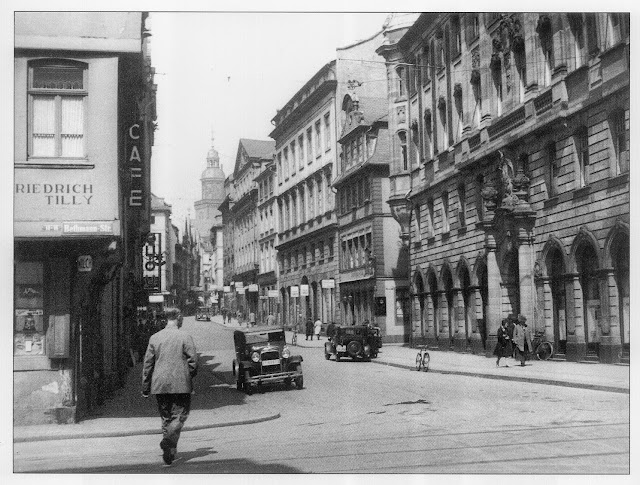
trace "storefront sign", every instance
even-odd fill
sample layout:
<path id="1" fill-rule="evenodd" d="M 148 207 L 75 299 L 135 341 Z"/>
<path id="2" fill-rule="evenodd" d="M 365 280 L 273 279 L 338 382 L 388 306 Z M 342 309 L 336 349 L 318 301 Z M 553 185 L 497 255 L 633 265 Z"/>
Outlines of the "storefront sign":
<path id="1" fill-rule="evenodd" d="M 299 297 L 299 287 L 297 286 L 292 286 L 290 289 L 290 295 L 292 298 L 296 298 Z"/>
<path id="2" fill-rule="evenodd" d="M 248 291 L 251 292 L 258 292 L 259 290 L 258 285 L 256 284 L 250 284 L 248 287 Z"/>
<path id="3" fill-rule="evenodd" d="M 152 303 L 162 303 L 164 302 L 164 298 L 162 294 L 151 294 L 153 295 L 149 295 L 149 302 Z"/>
<path id="4" fill-rule="evenodd" d="M 126 169 L 129 176 L 129 191 L 128 202 L 130 207 L 142 207 L 143 203 L 143 168 L 141 130 L 139 123 L 130 125 L 127 131 L 127 150 L 125 162 Z"/>
<path id="5" fill-rule="evenodd" d="M 268 297 L 271 298 L 278 298 L 278 290 L 268 290 Z"/>
<path id="6" fill-rule="evenodd" d="M 303 284 L 304 285 L 300 285 L 300 296 L 305 297 L 305 296 L 309 296 L 309 285 Z"/>
<path id="7" fill-rule="evenodd" d="M 247 289 L 243 288 L 236 288 L 236 290 L 239 295 L 243 295 L 245 294 L 245 290 Z"/>
<path id="8" fill-rule="evenodd" d="M 224 293 L 230 293 L 231 291 L 231 287 L 229 286 L 224 286 L 223 289 Z"/>
<path id="9" fill-rule="evenodd" d="M 93 264 L 92 257 L 89 255 L 82 255 L 78 257 L 77 264 L 77 271 L 80 272 L 88 272 L 92 271 Z"/>
<path id="10" fill-rule="evenodd" d="M 330 289 L 335 288 L 335 279 L 323 279 L 325 280 L 321 280 L 321 287 L 324 289 Z"/>
<path id="11" fill-rule="evenodd" d="M 161 291 L 161 268 L 165 263 L 162 253 L 161 246 L 162 233 L 151 233 L 148 238 L 143 249 L 143 256 L 142 260 L 143 268 L 143 289 L 153 291 Z"/>
<path id="12" fill-rule="evenodd" d="M 235 282 L 235 288 L 237 289 L 244 288 L 244 283 L 242 282 Z"/>

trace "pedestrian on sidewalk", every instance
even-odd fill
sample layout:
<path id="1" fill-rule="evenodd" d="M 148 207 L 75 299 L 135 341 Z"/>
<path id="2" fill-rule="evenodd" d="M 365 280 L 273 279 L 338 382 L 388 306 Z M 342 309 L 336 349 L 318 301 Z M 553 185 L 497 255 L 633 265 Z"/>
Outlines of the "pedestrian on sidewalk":
<path id="1" fill-rule="evenodd" d="M 270 312 L 267 318 L 267 325 L 275 325 L 276 321 L 276 319 L 274 315 Z"/>
<path id="2" fill-rule="evenodd" d="M 190 412 L 191 396 L 193 389 L 192 379 L 197 375 L 197 355 L 193 338 L 185 332 L 180 330 L 182 323 L 182 316 L 178 308 L 167 308 L 165 312 L 167 323 L 165 328 L 151 336 L 145 355 L 142 376 L 142 394 L 145 398 L 152 394 L 156 395 L 159 413 L 162 420 L 162 429 L 163 437 L 159 445 L 163 451 L 163 460 L 169 466 L 175 458 L 181 430 Z"/>
<path id="3" fill-rule="evenodd" d="M 306 322 L 306 336 L 305 340 L 309 340 L 310 337 L 312 341 L 313 339 L 314 325 L 312 319 L 309 317 Z"/>
<path id="4" fill-rule="evenodd" d="M 320 341 L 320 336 L 322 325 L 320 318 L 317 318 L 314 324 L 314 333 L 316 336 L 318 341 L 319 339 Z"/>
<path id="5" fill-rule="evenodd" d="M 497 332 L 497 343 L 494 350 L 493 354 L 497 357 L 496 366 L 499 367 L 499 363 L 501 358 L 508 356 L 508 351 L 510 339 L 507 327 L 508 319 L 503 319 L 499 328 Z M 507 363 L 506 367 L 509 367 Z"/>
<path id="6" fill-rule="evenodd" d="M 513 338 L 514 334 L 515 326 L 517 319 L 516 315 L 510 314 L 507 319 L 507 331 L 509 338 L 509 342 L 506 350 L 505 355 L 511 357 L 515 359 L 516 358 L 515 353 L 515 346 L 513 342 Z"/>
<path id="7" fill-rule="evenodd" d="M 520 366 L 525 366 L 525 361 L 530 351 L 532 351 L 532 344 L 531 333 L 527 325 L 525 315 L 518 315 L 517 320 L 517 324 L 515 325 L 513 342 L 516 347 L 516 358 L 519 358 L 520 362 Z"/>
<path id="8" fill-rule="evenodd" d="M 256 324 L 256 316 L 254 312 L 252 310 L 249 314 L 249 325 L 250 327 L 254 327 Z"/>

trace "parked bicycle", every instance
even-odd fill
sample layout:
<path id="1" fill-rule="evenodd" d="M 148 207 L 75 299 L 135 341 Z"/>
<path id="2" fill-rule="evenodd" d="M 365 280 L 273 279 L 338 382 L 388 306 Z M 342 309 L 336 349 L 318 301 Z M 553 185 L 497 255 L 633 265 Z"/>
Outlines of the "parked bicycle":
<path id="1" fill-rule="evenodd" d="M 425 372 L 429 370 L 430 359 L 430 355 L 427 350 L 427 346 L 423 345 L 418 347 L 419 351 L 416 356 L 415 365 L 417 371 L 421 370 Z"/>
<path id="2" fill-rule="evenodd" d="M 544 331 L 536 331 L 534 337 L 532 340 L 532 344 L 534 351 L 533 352 L 537 360 L 547 360 L 552 357 L 554 350 L 552 343 L 544 340 Z"/>

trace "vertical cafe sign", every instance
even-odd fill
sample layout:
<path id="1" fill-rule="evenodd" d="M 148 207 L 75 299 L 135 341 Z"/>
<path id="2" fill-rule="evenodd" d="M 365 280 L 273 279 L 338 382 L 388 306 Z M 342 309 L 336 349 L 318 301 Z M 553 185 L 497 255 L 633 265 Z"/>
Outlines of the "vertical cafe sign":
<path id="1" fill-rule="evenodd" d="M 127 147 L 126 170 L 129 188 L 128 193 L 128 207 L 139 208 L 143 207 L 143 171 L 141 129 L 139 123 L 134 123 L 128 127 L 127 134 Z"/>

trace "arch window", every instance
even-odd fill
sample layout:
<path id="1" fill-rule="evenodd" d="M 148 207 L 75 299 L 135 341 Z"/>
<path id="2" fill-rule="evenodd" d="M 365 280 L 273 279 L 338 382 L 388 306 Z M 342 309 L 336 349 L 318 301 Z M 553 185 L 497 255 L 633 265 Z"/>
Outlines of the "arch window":
<path id="1" fill-rule="evenodd" d="M 612 115 L 609 121 L 609 125 L 611 134 L 611 140 L 614 148 L 615 168 L 615 176 L 629 171 L 629 139 L 628 126 L 626 118 L 626 114 L 624 110 L 618 108 Z"/>

